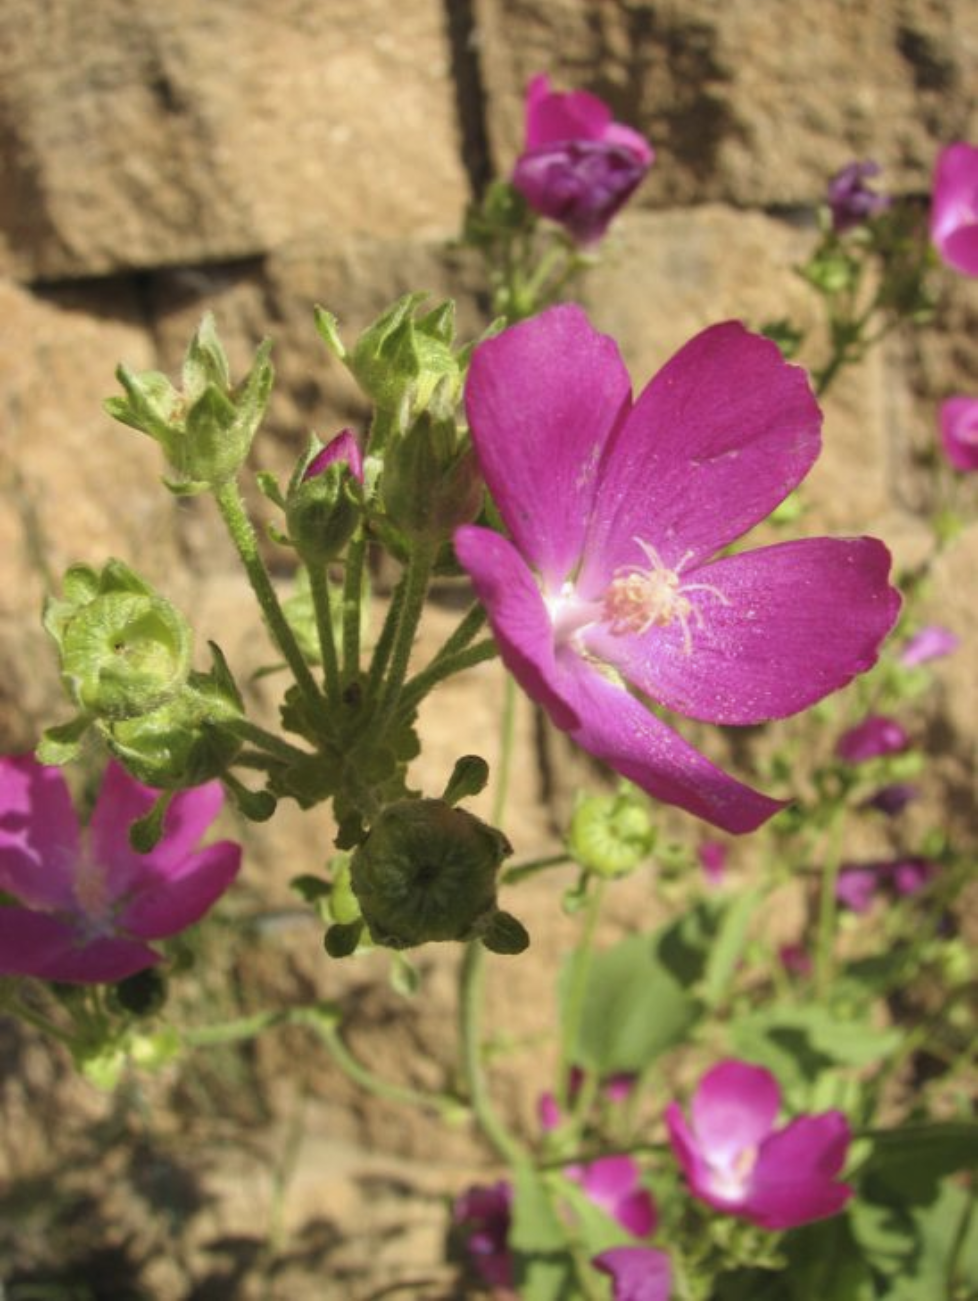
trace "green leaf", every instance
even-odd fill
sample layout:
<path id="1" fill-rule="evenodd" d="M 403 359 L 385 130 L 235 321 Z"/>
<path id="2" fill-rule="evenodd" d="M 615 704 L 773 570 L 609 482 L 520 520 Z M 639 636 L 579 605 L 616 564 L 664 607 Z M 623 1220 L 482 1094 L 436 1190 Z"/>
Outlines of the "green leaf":
<path id="1" fill-rule="evenodd" d="M 908 1126 L 874 1135 L 872 1141 L 873 1147 L 861 1173 L 894 1189 L 917 1194 L 913 1201 L 930 1201 L 937 1191 L 932 1187 L 942 1178 L 955 1172 L 978 1169 L 978 1122 L 964 1121 L 951 1121 Z"/>
<path id="2" fill-rule="evenodd" d="M 750 924 L 756 910 L 763 897 L 763 891 L 751 890 L 730 898 L 725 908 L 717 937 L 710 949 L 703 992 L 708 1007 L 713 1008 L 722 1003 L 729 992 L 733 976 L 745 948 Z"/>
<path id="3" fill-rule="evenodd" d="M 521 1166 L 514 1171 L 514 1190 L 509 1237 L 509 1245 L 512 1252 L 517 1295 L 528 1302 L 545 1302 L 556 1297 L 571 1302 L 581 1297 L 575 1286 L 573 1264 L 565 1233 L 544 1180 L 530 1166 Z"/>

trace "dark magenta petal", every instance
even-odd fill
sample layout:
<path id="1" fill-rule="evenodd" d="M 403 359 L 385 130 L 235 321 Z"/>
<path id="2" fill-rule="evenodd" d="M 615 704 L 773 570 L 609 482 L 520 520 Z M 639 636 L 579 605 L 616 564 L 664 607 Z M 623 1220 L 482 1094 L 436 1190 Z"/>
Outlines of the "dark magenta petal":
<path id="1" fill-rule="evenodd" d="M 889 866 L 889 876 L 896 894 L 902 896 L 914 895 L 927 887 L 938 872 L 938 866 L 933 861 L 920 857 L 910 857 L 896 861 Z"/>
<path id="2" fill-rule="evenodd" d="M 858 764 L 887 755 L 901 752 L 908 747 L 910 738 L 903 726 L 893 717 L 882 715 L 870 715 L 842 735 L 836 745 L 836 754 L 849 764 Z"/>
<path id="3" fill-rule="evenodd" d="M 324 472 L 328 467 L 336 462 L 345 462 L 351 474 L 359 483 L 363 484 L 363 471 L 362 456 L 358 442 L 352 429 L 346 428 L 337 435 L 314 456 L 303 473 L 302 478 L 303 482 Z"/>
<path id="4" fill-rule="evenodd" d="M 944 263 L 969 276 L 978 276 L 978 148 L 964 142 L 956 142 L 944 148 L 938 158 L 933 181 L 930 227 L 931 237 Z"/>
<path id="5" fill-rule="evenodd" d="M 0 757 L 0 889 L 29 906 L 43 908 L 71 907 L 73 899 L 72 882 L 79 851 L 79 825 L 65 780 L 59 768 L 41 765 L 30 755 Z"/>
<path id="6" fill-rule="evenodd" d="M 940 427 L 943 446 L 949 461 L 956 470 L 966 473 L 978 469 L 978 399 L 958 394 L 945 400 L 940 407 Z M 975 228 L 975 239 L 978 244 L 978 227 Z M 976 251 L 976 264 L 978 264 L 978 251 Z"/>
<path id="7" fill-rule="evenodd" d="M 637 1237 L 644 1237 L 652 1233 L 656 1223 L 655 1205 L 649 1193 L 639 1186 L 639 1169 L 632 1159 L 624 1154 L 598 1159 L 574 1171 L 572 1178 L 577 1179 L 591 1201 L 614 1217 L 624 1228 Z"/>
<path id="8" fill-rule="evenodd" d="M 692 1129 L 696 1144 L 705 1159 L 726 1166 L 740 1153 L 756 1148 L 772 1131 L 780 1106 L 780 1090 L 774 1076 L 764 1068 L 735 1060 L 726 1060 L 713 1068 L 703 1077 L 693 1096 L 690 1106 Z"/>
<path id="9" fill-rule="evenodd" d="M 897 617 L 901 597 L 887 582 L 891 555 L 878 540 L 817 538 L 795 541 L 734 555 L 680 575 L 680 597 L 692 608 L 663 627 L 654 626 L 641 633 L 615 634 L 608 623 L 594 625 L 582 635 L 588 651 L 618 668 L 626 679 L 669 708 L 698 719 L 725 724 L 751 724 L 795 713 L 841 687 L 875 664 L 881 644 Z"/>
<path id="10" fill-rule="evenodd" d="M 75 928 L 71 923 L 51 915 L 10 908 L 0 908 L 0 974 L 32 976 L 42 979 L 74 983 L 115 982 L 160 962 L 160 956 L 140 942 L 115 937 L 97 938 L 84 945 L 79 942 Z"/>
<path id="11" fill-rule="evenodd" d="M 557 592 L 579 563 L 588 519 L 592 512 L 600 455 L 630 403 L 630 381 L 615 342 L 595 331 L 579 306 L 557 306 L 482 343 L 473 355 L 466 387 L 466 407 L 476 453 L 484 477 L 515 544 L 528 563 L 540 572 L 549 591 Z"/>
<path id="12" fill-rule="evenodd" d="M 612 117 L 610 108 L 597 97 L 585 91 L 552 92 L 547 74 L 538 74 L 529 83 L 526 95 L 526 124 L 525 147 L 529 151 L 541 146 L 571 139 L 601 139 L 611 123 Z"/>
<path id="13" fill-rule="evenodd" d="M 121 914 L 121 925 L 131 934 L 145 940 L 154 940 L 176 934 L 197 922 L 233 882 L 240 868 L 241 846 L 224 840 L 190 855 L 155 884 L 140 888 Z"/>
<path id="14" fill-rule="evenodd" d="M 786 1229 L 837 1214 L 852 1195 L 851 1187 L 835 1179 L 845 1162 L 851 1135 L 847 1120 L 841 1112 L 831 1112 L 799 1118 L 768 1138 L 761 1146 L 743 1214 L 755 1223 L 773 1230 Z"/>
<path id="15" fill-rule="evenodd" d="M 611 1276 L 615 1302 L 666 1302 L 671 1292 L 671 1269 L 668 1256 L 659 1250 L 638 1246 L 623 1246 L 609 1249 L 593 1258 L 591 1265 Z"/>
<path id="16" fill-rule="evenodd" d="M 705 559 L 766 517 L 807 473 L 819 453 L 821 414 L 803 370 L 785 363 L 776 345 L 732 321 L 708 328 L 684 346 L 651 381 L 616 434 L 605 456 L 586 544 L 586 562 L 579 586 L 584 597 L 603 593 L 616 567 L 635 561 L 636 537 L 657 548 L 665 565 L 674 569 L 688 553 L 688 564 Z"/>
<path id="17" fill-rule="evenodd" d="M 728 832 L 743 833 L 754 830 L 784 805 L 744 785 L 714 765 L 624 689 L 566 648 L 560 656 L 561 675 L 558 681 L 560 696 L 578 716 L 579 724 L 567 729 L 577 743 L 658 800 L 678 806 Z"/>
<path id="18" fill-rule="evenodd" d="M 116 760 L 110 760 L 104 772 L 102 783 L 87 830 L 93 860 L 105 870 L 110 899 L 119 899 L 130 891 L 146 873 L 145 856 L 139 854 L 129 845 L 129 830 L 132 824 L 150 811 L 159 793 L 136 780 Z"/>
<path id="19" fill-rule="evenodd" d="M 648 165 L 629 148 L 608 142 L 566 141 L 539 148 L 522 156 L 514 169 L 512 183 L 536 212 L 565 226 L 578 244 L 589 245 L 601 239 L 610 223 L 643 179 Z"/>
<path id="20" fill-rule="evenodd" d="M 843 866 L 836 881 L 835 893 L 837 900 L 854 912 L 862 914 L 868 912 L 871 907 L 879 886 L 880 877 L 878 867 L 871 865 L 851 865 Z"/>

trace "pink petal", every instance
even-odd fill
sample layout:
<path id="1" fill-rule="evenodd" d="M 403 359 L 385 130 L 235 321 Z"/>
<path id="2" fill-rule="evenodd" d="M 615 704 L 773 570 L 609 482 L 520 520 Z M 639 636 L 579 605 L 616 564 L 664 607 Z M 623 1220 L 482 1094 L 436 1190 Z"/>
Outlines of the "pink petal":
<path id="1" fill-rule="evenodd" d="M 137 781 L 116 760 L 109 760 L 87 831 L 92 858 L 106 870 L 109 893 L 113 900 L 118 899 L 133 887 L 145 873 L 145 858 L 129 846 L 129 831 L 131 824 L 148 813 L 159 793 Z"/>
<path id="2" fill-rule="evenodd" d="M 941 152 L 935 168 L 930 226 L 931 237 L 942 259 L 953 268 L 967 275 L 978 276 L 978 148 L 962 142 L 955 142 Z"/>
<path id="3" fill-rule="evenodd" d="M 79 825 L 68 788 L 60 768 L 40 765 L 31 755 L 0 756 L 0 890 L 14 896 L 26 905 L 41 908 L 71 907 L 73 900 L 72 882 L 79 852 Z"/>
<path id="4" fill-rule="evenodd" d="M 578 585 L 582 596 L 592 597 L 604 592 L 616 567 L 633 561 L 636 537 L 654 545 L 669 568 L 675 568 L 688 553 L 690 562 L 705 559 L 765 518 L 807 473 L 819 453 L 821 414 L 803 370 L 785 363 L 775 343 L 747 331 L 737 322 L 726 322 L 703 331 L 683 347 L 651 381 L 612 440 L 603 463 L 586 544 L 586 563 Z"/>
<path id="5" fill-rule="evenodd" d="M 659 1250 L 637 1246 L 621 1246 L 607 1250 L 592 1259 L 592 1266 L 612 1276 L 614 1302 L 664 1302 L 671 1296 L 671 1268 L 668 1256 Z"/>
<path id="6" fill-rule="evenodd" d="M 887 582 L 890 554 L 878 540 L 821 538 L 795 541 L 731 556 L 699 569 L 684 569 L 680 576 L 682 584 L 705 584 L 715 591 L 690 587 L 684 595 L 698 613 L 687 616 L 688 641 L 680 620 L 636 634 L 614 634 L 607 623 L 594 625 L 582 634 L 589 652 L 612 665 L 650 697 L 687 716 L 724 724 L 750 724 L 795 713 L 839 688 L 875 664 L 881 642 L 896 620 L 901 597 Z"/>
<path id="7" fill-rule="evenodd" d="M 707 1160 L 726 1165 L 740 1153 L 757 1147 L 772 1131 L 780 1106 L 780 1092 L 776 1079 L 766 1069 L 736 1060 L 727 1060 L 714 1067 L 702 1079 L 691 1101 L 691 1119 L 695 1142 Z"/>
<path id="8" fill-rule="evenodd" d="M 612 121 L 611 110 L 603 101 L 585 91 L 563 92 L 551 92 L 549 80 L 545 74 L 539 74 L 531 80 L 527 90 L 526 103 L 526 126 L 525 149 L 532 150 L 547 144 L 577 139 L 601 140 Z"/>
<path id="9" fill-rule="evenodd" d="M 579 724 L 566 730 L 577 743 L 658 800 L 674 804 L 728 832 L 741 833 L 752 831 L 783 807 L 783 802 L 776 801 L 745 785 L 719 769 L 619 685 L 612 682 L 578 656 L 565 650 L 559 659 L 563 672 L 558 684 L 563 699 L 579 717 Z"/>
<path id="10" fill-rule="evenodd" d="M 630 402 L 630 381 L 615 342 L 593 330 L 579 306 L 557 306 L 482 343 L 474 352 L 466 387 L 466 404 L 475 449 L 486 481 L 519 552 L 541 573 L 549 590 L 556 593 L 577 565 L 593 501 L 601 452 Z"/>
<path id="11" fill-rule="evenodd" d="M 672 1149 L 682 1169 L 691 1192 L 698 1198 L 721 1210 L 736 1209 L 740 1204 L 735 1200 L 718 1198 L 713 1192 L 710 1169 L 700 1151 L 699 1142 L 690 1129 L 678 1104 L 672 1102 L 667 1108 L 664 1115 Z"/>
<path id="12" fill-rule="evenodd" d="M 941 404 L 939 416 L 942 443 L 949 461 L 956 470 L 963 473 L 978 470 L 978 399 L 963 395 L 956 395 L 947 399 Z M 978 226 L 975 227 L 975 237 L 978 242 Z"/>
<path id="13" fill-rule="evenodd" d="M 155 940 L 175 934 L 197 922 L 232 883 L 240 869 L 241 847 L 235 843 L 224 841 L 213 844 L 181 861 L 177 866 L 170 866 L 166 878 L 154 886 L 139 890 L 122 914 L 120 922 L 132 934 L 146 940 Z"/>
<path id="14" fill-rule="evenodd" d="M 591 1201 L 617 1219 L 621 1225 L 639 1238 L 652 1233 L 656 1222 L 655 1208 L 649 1193 L 639 1186 L 639 1170 L 634 1161 L 625 1154 L 598 1159 L 576 1170 L 573 1177 L 578 1180 Z"/>
<path id="15" fill-rule="evenodd" d="M 851 1134 L 846 1117 L 836 1110 L 821 1114 L 798 1118 L 782 1130 L 770 1136 L 761 1146 L 744 1214 L 755 1223 L 774 1230 L 786 1229 L 836 1214 L 853 1194 L 851 1187 L 835 1179 L 845 1162 Z"/>
<path id="16" fill-rule="evenodd" d="M 33 976 L 42 979 L 75 983 L 90 983 L 118 981 L 160 961 L 160 956 L 141 943 L 115 937 L 92 940 L 88 945 L 80 945 L 70 924 L 50 915 L 9 908 L 0 908 L 0 974 Z"/>

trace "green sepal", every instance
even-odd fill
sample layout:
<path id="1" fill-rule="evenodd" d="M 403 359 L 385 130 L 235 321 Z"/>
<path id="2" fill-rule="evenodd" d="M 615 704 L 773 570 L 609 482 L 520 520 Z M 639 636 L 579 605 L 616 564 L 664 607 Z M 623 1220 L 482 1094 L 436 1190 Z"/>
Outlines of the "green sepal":
<path id="1" fill-rule="evenodd" d="M 260 823 L 268 821 L 273 815 L 277 806 L 277 798 L 267 790 L 254 791 L 226 772 L 221 779 L 239 811 L 251 821 Z"/>
<path id="2" fill-rule="evenodd" d="M 166 790 L 156 800 L 148 813 L 130 825 L 128 836 L 130 846 L 138 853 L 147 854 L 158 844 L 163 832 L 164 821 L 167 810 L 175 792 Z"/>
<path id="3" fill-rule="evenodd" d="M 530 944 L 530 936 L 524 925 L 512 915 L 504 911 L 496 911 L 481 938 L 483 946 L 492 952 L 504 955 L 514 955 L 524 952 Z"/>
<path id="4" fill-rule="evenodd" d="M 456 761 L 452 774 L 441 798 L 449 805 L 453 805 L 466 798 L 477 795 L 485 788 L 489 779 L 489 764 L 479 755 L 464 755 Z"/>
<path id="5" fill-rule="evenodd" d="M 347 351 L 341 340 L 336 316 L 319 305 L 314 306 L 314 316 L 315 328 L 330 350 L 338 360 L 345 362 L 347 357 Z"/>
<path id="6" fill-rule="evenodd" d="M 40 765 L 61 766 L 76 760 L 81 751 L 83 737 L 92 723 L 91 716 L 83 714 L 66 723 L 53 726 L 45 730 L 35 750 L 35 756 Z"/>
<path id="7" fill-rule="evenodd" d="M 365 926 L 362 921 L 346 924 L 335 924 L 326 931 L 324 938 L 324 947 L 330 956 L 337 959 L 348 957 L 354 953 L 360 941 Z"/>
<path id="8" fill-rule="evenodd" d="M 285 510 L 285 498 L 282 492 L 276 476 L 271 471 L 261 470 L 256 473 L 255 478 L 259 488 L 265 498 L 281 509 Z"/>

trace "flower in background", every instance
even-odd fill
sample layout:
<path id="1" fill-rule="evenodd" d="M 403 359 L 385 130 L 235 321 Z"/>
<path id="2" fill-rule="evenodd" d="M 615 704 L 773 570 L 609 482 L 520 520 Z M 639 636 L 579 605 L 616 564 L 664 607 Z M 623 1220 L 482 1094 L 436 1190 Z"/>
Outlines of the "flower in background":
<path id="1" fill-rule="evenodd" d="M 766 1069 L 732 1059 L 718 1064 L 703 1077 L 692 1098 L 689 1125 L 677 1103 L 670 1104 L 665 1114 L 670 1140 L 693 1194 L 714 1208 L 743 1218 L 770 1231 L 788 1229 L 838 1213 L 852 1195 L 851 1187 L 835 1179 L 845 1162 L 851 1131 L 844 1115 L 837 1111 L 799 1117 L 781 1129 L 774 1129 L 780 1106 L 780 1090 L 774 1077 Z"/>
<path id="2" fill-rule="evenodd" d="M 876 793 L 865 802 L 866 807 L 875 809 L 891 818 L 898 815 L 919 796 L 919 789 L 911 783 L 892 783 L 879 789 Z"/>
<path id="3" fill-rule="evenodd" d="M 511 328 L 475 348 L 465 394 L 473 442 L 488 486 L 510 536 L 467 525 L 454 533 L 455 549 L 488 613 L 504 662 L 523 687 L 576 742 L 650 794 L 734 833 L 752 831 L 782 806 L 715 767 L 631 693 L 626 683 L 670 710 L 718 724 L 751 724 L 798 712 L 871 667 L 899 609 L 900 595 L 888 585 L 889 552 L 878 540 L 812 538 L 711 559 L 772 511 L 808 472 L 820 449 L 820 413 L 803 371 L 784 362 L 776 345 L 730 321 L 704 331 L 682 349 L 633 403 L 628 374 L 614 341 L 595 332 L 581 308 L 565 304 Z"/>
<path id="4" fill-rule="evenodd" d="M 453 1221 L 463 1232 L 465 1247 L 473 1268 L 490 1287 L 510 1290 L 513 1286 L 513 1266 L 508 1244 L 513 1193 L 510 1183 L 502 1180 L 491 1186 L 472 1186 L 456 1199 L 453 1210 Z"/>
<path id="5" fill-rule="evenodd" d="M 942 443 L 949 461 L 956 470 L 963 472 L 978 470 L 978 399 L 959 395 L 948 398 L 941 404 L 939 418 Z M 974 274 L 978 275 L 978 265 Z"/>
<path id="6" fill-rule="evenodd" d="M 592 1266 L 611 1276 L 614 1302 L 667 1302 L 671 1289 L 671 1270 L 668 1256 L 661 1251 L 640 1246 L 620 1246 L 604 1251 L 592 1259 Z"/>
<path id="7" fill-rule="evenodd" d="M 864 184 L 867 180 L 878 175 L 881 169 L 874 160 L 852 161 L 832 177 L 829 183 L 827 197 L 832 216 L 833 229 L 839 234 L 862 224 L 890 206 L 892 201 L 890 196 L 876 192 Z"/>
<path id="8" fill-rule="evenodd" d="M 970 276 L 978 276 L 978 148 L 966 143 L 958 142 L 945 147 L 938 158 L 933 179 L 930 224 L 931 238 L 942 260 L 953 269 Z"/>
<path id="9" fill-rule="evenodd" d="M 838 740 L 835 751 L 838 757 L 850 764 L 860 764 L 876 758 L 905 751 L 909 744 L 909 736 L 900 723 L 890 716 L 872 715 L 866 717 L 861 723 L 846 731 Z"/>
<path id="10" fill-rule="evenodd" d="M 795 977 L 806 978 L 812 974 L 813 968 L 812 959 L 805 947 L 799 943 L 789 943 L 781 946 L 778 951 L 778 956 L 784 970 Z"/>
<path id="11" fill-rule="evenodd" d="M 722 883 L 726 870 L 728 853 L 727 848 L 723 843 L 713 840 L 707 840 L 700 843 L 697 850 L 697 856 L 708 884 L 712 887 L 717 887 Z"/>
<path id="12" fill-rule="evenodd" d="M 608 225 L 639 184 L 654 160 L 654 151 L 639 133 L 612 120 L 611 110 L 601 100 L 585 91 L 561 93 L 551 91 L 548 77 L 542 73 L 531 80 L 526 94 L 526 130 L 524 151 L 516 164 L 511 182 L 536 212 L 564 226 L 578 245 L 590 245 L 601 239 Z"/>
<path id="13" fill-rule="evenodd" d="M 603 1095 L 612 1104 L 622 1103 L 629 1097 L 636 1083 L 635 1073 L 619 1072 L 610 1075 L 602 1079 L 600 1088 Z M 556 1129 L 561 1123 L 562 1119 L 560 1108 L 555 1095 L 548 1091 L 540 1095 L 538 1102 L 538 1117 L 540 1126 L 545 1132 Z M 573 1107 L 584 1083 L 585 1077 L 584 1069 L 577 1065 L 571 1065 L 568 1081 L 568 1103 Z"/>
<path id="14" fill-rule="evenodd" d="M 565 1175 L 579 1184 L 591 1202 L 605 1211 L 633 1236 L 642 1238 L 652 1233 L 658 1219 L 652 1196 L 639 1184 L 640 1172 L 634 1161 L 628 1156 L 621 1155 L 600 1158 L 588 1164 L 565 1167 Z"/>
<path id="15" fill-rule="evenodd" d="M 939 870 L 936 862 L 921 856 L 904 856 L 896 860 L 844 865 L 840 871 L 836 885 L 836 898 L 855 913 L 867 913 L 877 896 L 891 894 L 897 897 L 914 896 L 927 887 Z"/>
<path id="16" fill-rule="evenodd" d="M 908 668 L 953 654 L 959 646 L 959 638 L 952 632 L 942 626 L 928 625 L 922 627 L 907 639 L 898 657 L 900 663 Z"/>
<path id="17" fill-rule="evenodd" d="M 82 829 L 60 769 L 39 765 L 31 756 L 0 757 L 0 890 L 17 903 L 0 905 L 0 975 L 24 975 L 65 982 L 116 982 L 161 961 L 161 955 L 147 943 L 178 933 L 198 921 L 233 881 L 240 867 L 241 846 L 225 841 L 194 849 L 222 807 L 221 784 L 213 782 L 176 794 L 168 807 L 160 840 L 147 855 L 130 848 L 129 825 L 149 812 L 159 794 L 134 780 L 115 761 L 108 764 L 90 823 Z"/>

